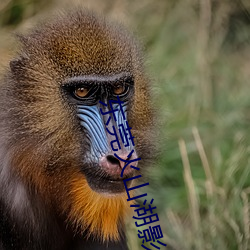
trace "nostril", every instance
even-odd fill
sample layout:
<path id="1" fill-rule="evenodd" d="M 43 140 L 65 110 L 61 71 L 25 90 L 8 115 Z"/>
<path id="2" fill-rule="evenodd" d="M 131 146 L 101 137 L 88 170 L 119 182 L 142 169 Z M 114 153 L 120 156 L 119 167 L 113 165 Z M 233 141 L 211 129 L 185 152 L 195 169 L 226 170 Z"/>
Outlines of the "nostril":
<path id="1" fill-rule="evenodd" d="M 106 159 L 112 164 L 116 164 L 120 165 L 120 161 L 114 156 L 113 155 L 109 155 L 105 157 L 107 158 Z"/>

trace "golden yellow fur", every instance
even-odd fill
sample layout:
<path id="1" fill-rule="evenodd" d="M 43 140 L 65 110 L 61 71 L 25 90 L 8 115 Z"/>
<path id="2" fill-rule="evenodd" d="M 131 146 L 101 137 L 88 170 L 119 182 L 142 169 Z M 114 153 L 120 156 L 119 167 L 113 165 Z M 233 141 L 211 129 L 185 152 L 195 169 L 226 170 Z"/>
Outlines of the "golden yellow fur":
<path id="1" fill-rule="evenodd" d="M 86 180 L 80 174 L 72 180 L 72 185 L 70 197 L 72 197 L 72 204 L 74 204 L 70 212 L 69 217 L 69 221 L 74 221 L 75 225 L 83 230 L 88 229 L 88 235 L 93 234 L 99 238 L 101 238 L 104 240 L 118 240 L 119 236 L 118 231 L 118 224 L 123 222 L 125 216 L 129 213 L 132 202 L 127 202 L 127 196 L 126 192 L 121 195 L 113 196 L 108 196 L 102 195 L 91 190 Z"/>

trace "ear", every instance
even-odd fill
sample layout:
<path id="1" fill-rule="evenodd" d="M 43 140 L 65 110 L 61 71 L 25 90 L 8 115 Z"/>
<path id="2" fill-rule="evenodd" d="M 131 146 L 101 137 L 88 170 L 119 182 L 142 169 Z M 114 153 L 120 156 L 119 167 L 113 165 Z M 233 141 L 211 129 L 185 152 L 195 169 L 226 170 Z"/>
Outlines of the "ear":
<path id="1" fill-rule="evenodd" d="M 25 46 L 28 42 L 29 38 L 28 37 L 23 35 L 19 33 L 15 33 L 15 36 L 20 43 Z"/>
<path id="2" fill-rule="evenodd" d="M 17 71 L 18 69 L 19 67 L 20 69 L 21 63 L 21 59 L 19 58 L 20 59 L 15 59 L 11 60 L 9 64 L 10 66 L 10 68 L 13 73 Z"/>
<path id="3" fill-rule="evenodd" d="M 12 73 L 15 74 L 23 72 L 25 65 L 25 59 L 23 58 L 18 58 L 11 60 L 9 64 L 10 68 Z"/>
<path id="4" fill-rule="evenodd" d="M 24 67 L 25 55 L 14 59 L 10 61 L 9 65 L 10 65 L 11 72 L 13 73 L 17 72 L 22 68 Z M 23 48 L 24 47 L 29 46 L 28 40 L 29 40 L 28 38 L 20 34 L 16 33 L 15 36 L 19 41 L 19 42 Z"/>

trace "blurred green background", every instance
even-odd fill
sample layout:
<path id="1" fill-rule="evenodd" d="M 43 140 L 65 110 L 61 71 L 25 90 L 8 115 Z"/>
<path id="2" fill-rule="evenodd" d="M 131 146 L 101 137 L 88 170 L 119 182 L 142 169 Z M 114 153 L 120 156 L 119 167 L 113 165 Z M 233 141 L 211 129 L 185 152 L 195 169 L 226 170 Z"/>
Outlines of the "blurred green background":
<path id="1" fill-rule="evenodd" d="M 0 74 L 8 65 L 8 60 L 15 54 L 16 42 L 13 34 L 17 32 L 27 32 L 34 24 L 61 9 L 69 8 L 75 3 L 102 13 L 110 18 L 121 22 L 131 29 L 144 45 L 147 71 L 152 78 L 154 106 L 157 107 L 160 126 L 160 155 L 148 172 L 150 187 L 147 191 L 150 198 L 154 198 L 164 235 L 163 242 L 168 244 L 167 249 L 187 250 L 232 249 L 246 250 L 250 248 L 250 139 L 250 0 L 244 0 L 137 0 L 77 0 L 0 0 Z M 137 230 L 133 222 L 129 222 L 127 232 L 131 250 L 143 249 L 138 241 Z"/>

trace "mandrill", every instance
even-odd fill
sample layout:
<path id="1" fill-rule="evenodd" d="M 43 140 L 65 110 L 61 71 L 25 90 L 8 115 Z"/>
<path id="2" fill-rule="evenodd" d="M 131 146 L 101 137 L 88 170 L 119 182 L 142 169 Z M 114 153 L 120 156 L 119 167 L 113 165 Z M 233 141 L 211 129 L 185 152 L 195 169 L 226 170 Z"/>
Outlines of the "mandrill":
<path id="1" fill-rule="evenodd" d="M 110 22 L 86 10 L 76 10 L 69 13 L 62 14 L 49 22 L 41 24 L 28 34 L 18 36 L 21 44 L 20 52 L 10 63 L 10 68 L 2 80 L 0 86 L 0 211 L 0 250 L 60 250 L 91 249 L 98 250 L 109 249 L 116 250 L 127 249 L 124 221 L 126 216 L 132 209 L 122 180 L 138 175 L 150 157 L 153 120 L 150 99 L 149 81 L 144 71 L 142 56 L 138 44 L 130 34 L 121 26 Z M 118 130 L 119 123 L 123 122 L 121 109 L 117 112 L 117 117 L 106 115 L 112 108 L 109 102 L 118 98 L 122 103 L 122 107 L 134 138 L 134 145 L 130 142 L 126 148 L 123 142 L 122 133 L 115 136 L 107 132 L 113 129 Z M 124 160 L 142 159 L 133 163 L 134 169 L 130 164 L 124 169 Z M 139 184 L 128 182 L 129 188 Z"/>

